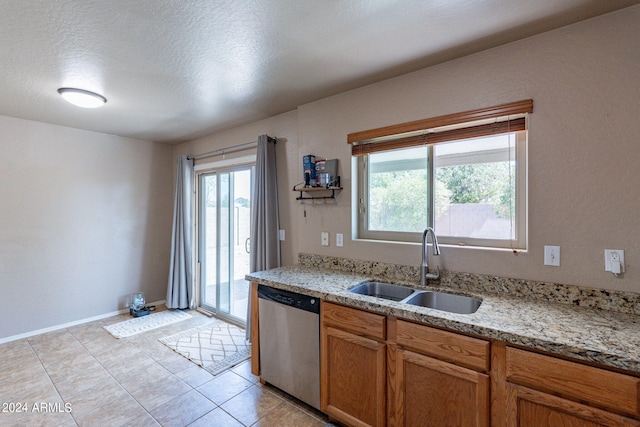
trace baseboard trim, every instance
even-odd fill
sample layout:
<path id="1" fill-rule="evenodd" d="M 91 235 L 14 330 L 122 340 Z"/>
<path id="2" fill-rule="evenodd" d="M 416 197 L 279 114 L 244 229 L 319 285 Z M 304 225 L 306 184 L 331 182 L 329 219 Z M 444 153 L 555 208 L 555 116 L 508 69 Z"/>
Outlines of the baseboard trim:
<path id="1" fill-rule="evenodd" d="M 129 308 L 125 308 L 120 310 L 107 313 L 95 316 L 50 327 L 36 330 L 21 334 L 2 338 L 0 338 L 0 344 L 18 340 L 46 333 L 51 332 L 86 323 L 110 317 L 121 314 L 129 313 Z M 165 300 L 161 300 L 156 302 L 148 303 L 148 305 L 153 305 L 157 306 L 165 303 Z"/>

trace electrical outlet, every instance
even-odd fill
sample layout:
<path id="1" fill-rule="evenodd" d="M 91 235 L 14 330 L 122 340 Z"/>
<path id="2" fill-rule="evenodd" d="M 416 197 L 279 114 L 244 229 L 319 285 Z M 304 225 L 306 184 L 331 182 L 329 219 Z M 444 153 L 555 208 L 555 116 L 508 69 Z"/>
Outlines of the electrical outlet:
<path id="1" fill-rule="evenodd" d="M 343 234 L 341 233 L 337 233 L 336 236 L 336 246 L 339 247 L 343 247 Z"/>
<path id="2" fill-rule="evenodd" d="M 560 266 L 560 246 L 544 246 L 544 265 L 555 266 Z"/>
<path id="3" fill-rule="evenodd" d="M 285 241 L 285 231 L 284 229 L 280 229 L 279 232 L 279 240 L 281 241 Z"/>
<path id="4" fill-rule="evenodd" d="M 615 250 L 605 249 L 605 271 L 611 272 L 617 275 L 625 272 L 624 263 L 624 250 Z"/>
<path id="5" fill-rule="evenodd" d="M 329 233 L 327 232 L 321 232 L 321 245 L 324 246 L 329 246 Z"/>

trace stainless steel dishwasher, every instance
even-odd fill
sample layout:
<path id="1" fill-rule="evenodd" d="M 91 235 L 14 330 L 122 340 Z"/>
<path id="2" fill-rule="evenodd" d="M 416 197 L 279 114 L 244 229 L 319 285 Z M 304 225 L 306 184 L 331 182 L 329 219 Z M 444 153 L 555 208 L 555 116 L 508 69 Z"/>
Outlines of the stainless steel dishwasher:
<path id="1" fill-rule="evenodd" d="M 267 382 L 315 408 L 320 409 L 320 369 L 319 340 L 319 299 L 262 285 L 258 285 L 258 298 L 261 378 Z"/>

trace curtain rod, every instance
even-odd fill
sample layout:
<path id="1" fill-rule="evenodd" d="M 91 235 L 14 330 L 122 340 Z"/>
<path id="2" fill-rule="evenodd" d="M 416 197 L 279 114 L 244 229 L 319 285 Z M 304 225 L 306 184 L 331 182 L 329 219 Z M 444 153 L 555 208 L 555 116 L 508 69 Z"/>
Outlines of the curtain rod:
<path id="1" fill-rule="evenodd" d="M 257 145 L 258 141 L 252 141 L 252 142 L 241 144 L 236 145 L 215 150 L 196 155 L 187 156 L 187 159 L 194 160 L 198 160 L 203 158 L 212 157 L 218 155 L 223 155 L 227 153 L 232 152 L 239 151 Z M 270 142 L 277 142 L 277 138 L 268 137 Z"/>

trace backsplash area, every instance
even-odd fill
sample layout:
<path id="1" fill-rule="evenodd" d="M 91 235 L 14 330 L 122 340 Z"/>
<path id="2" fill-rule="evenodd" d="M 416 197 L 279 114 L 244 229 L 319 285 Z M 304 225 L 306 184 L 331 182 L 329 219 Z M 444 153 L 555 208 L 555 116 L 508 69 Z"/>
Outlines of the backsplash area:
<path id="1" fill-rule="evenodd" d="M 485 292 L 559 303 L 569 304 L 577 306 L 601 309 L 631 314 L 640 314 L 640 294 L 634 293 L 526 280 L 467 273 L 446 271 L 441 271 L 440 281 L 429 281 L 430 286 L 441 286 L 468 292 Z M 419 283 L 419 267 L 358 260 L 336 257 L 299 253 L 298 262 L 301 266 L 352 272 L 369 275 L 373 278 L 385 279 L 389 281 Z"/>

